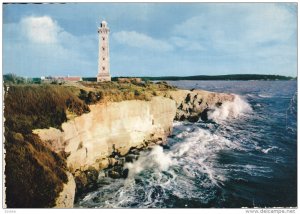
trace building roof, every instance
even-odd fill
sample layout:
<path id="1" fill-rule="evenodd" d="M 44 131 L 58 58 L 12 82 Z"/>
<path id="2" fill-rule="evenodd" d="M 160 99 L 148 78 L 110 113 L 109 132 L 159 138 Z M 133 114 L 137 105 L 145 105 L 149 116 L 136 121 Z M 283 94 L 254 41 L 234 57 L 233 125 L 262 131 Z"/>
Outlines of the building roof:
<path id="1" fill-rule="evenodd" d="M 75 76 L 73 77 L 64 77 L 62 78 L 66 81 L 81 81 L 81 77 L 77 77 Z"/>

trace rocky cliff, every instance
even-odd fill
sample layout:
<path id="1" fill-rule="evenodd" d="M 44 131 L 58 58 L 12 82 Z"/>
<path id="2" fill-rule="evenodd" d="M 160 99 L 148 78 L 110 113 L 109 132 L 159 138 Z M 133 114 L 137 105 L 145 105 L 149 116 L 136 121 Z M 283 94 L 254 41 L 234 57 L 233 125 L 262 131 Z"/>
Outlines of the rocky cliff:
<path id="1" fill-rule="evenodd" d="M 47 129 L 42 129 L 34 130 L 34 133 L 38 134 L 43 141 L 49 142 L 54 150 L 58 152 L 62 150 L 69 154 L 67 161 L 68 167 L 73 174 L 78 170 L 83 171 L 93 166 L 97 170 L 105 168 L 109 165 L 109 156 L 114 152 L 124 155 L 132 148 L 139 148 L 145 146 L 150 142 L 157 142 L 161 143 L 165 141 L 167 136 L 172 132 L 172 122 L 176 113 L 175 101 L 161 97 L 154 97 L 150 102 L 137 100 L 108 103 L 103 103 L 90 106 L 91 112 L 75 118 L 62 124 L 62 131 L 53 128 Z"/>
<path id="2" fill-rule="evenodd" d="M 54 151 L 59 152 L 64 151 L 67 155 L 67 164 L 70 171 L 76 179 L 77 191 L 88 186 L 89 182 L 97 180 L 99 170 L 119 164 L 120 160 L 114 157 L 124 156 L 132 149 L 146 147 L 153 143 L 160 144 L 166 142 L 166 138 L 172 132 L 173 120 L 182 120 L 197 121 L 199 118 L 206 119 L 205 113 L 211 109 L 220 107 L 225 102 L 233 101 L 235 96 L 226 94 L 220 94 L 204 91 L 199 91 L 178 90 L 166 93 L 164 97 L 160 96 L 153 97 L 150 101 L 133 100 L 118 102 L 109 102 L 90 105 L 90 112 L 77 117 L 62 124 L 62 130 L 52 128 L 48 129 L 37 129 L 33 131 L 45 142 L 49 144 Z M 74 193 L 70 189 L 70 185 L 65 185 L 57 204 L 61 207 L 70 207 L 74 198 Z"/>
<path id="3" fill-rule="evenodd" d="M 74 178 L 72 174 L 68 172 L 67 171 L 68 178 L 68 182 L 64 184 L 63 189 L 60 193 L 57 199 L 56 198 L 56 203 L 55 208 L 73 208 L 74 201 L 75 197 L 75 192 L 76 186 Z"/>
<path id="4" fill-rule="evenodd" d="M 199 119 L 206 120 L 208 119 L 208 112 L 212 112 L 217 108 L 221 107 L 224 103 L 233 102 L 235 98 L 235 96 L 231 94 L 220 93 L 216 93 L 202 90 L 195 90 L 191 91 L 187 90 L 180 90 L 176 91 L 169 91 L 169 95 L 171 99 L 175 100 L 177 109 L 175 119 L 180 121 L 187 120 L 191 122 L 195 122 L 199 120 Z"/>

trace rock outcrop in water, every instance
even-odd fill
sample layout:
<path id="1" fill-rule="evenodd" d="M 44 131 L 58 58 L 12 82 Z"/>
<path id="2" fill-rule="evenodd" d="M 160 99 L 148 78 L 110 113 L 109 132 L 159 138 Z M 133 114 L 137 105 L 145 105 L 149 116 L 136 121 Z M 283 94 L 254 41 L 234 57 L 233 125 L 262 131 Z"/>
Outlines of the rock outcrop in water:
<path id="1" fill-rule="evenodd" d="M 176 109 L 177 107 L 176 115 L 174 119 L 180 121 L 187 120 L 191 122 L 197 122 L 200 118 L 203 120 L 208 120 L 207 115 L 208 111 L 212 110 L 212 109 L 220 107 L 224 102 L 230 102 L 234 101 L 234 95 L 230 94 L 209 92 L 202 90 L 191 90 L 193 91 L 185 90 L 179 90 L 177 91 L 173 91 L 169 92 L 171 99 L 176 100 Z"/>
<path id="2" fill-rule="evenodd" d="M 221 94 L 197 90 L 194 91 L 182 90 L 168 92 L 165 97 L 157 96 L 148 101 L 133 100 L 129 101 L 101 103 L 90 106 L 90 112 L 82 115 L 62 124 L 62 130 L 52 128 L 48 129 L 39 129 L 33 131 L 44 141 L 49 143 L 54 151 L 59 152 L 64 152 L 67 156 L 67 164 L 70 171 L 75 178 L 77 191 L 82 191 L 86 188 L 92 187 L 93 183 L 97 181 L 99 174 L 99 170 L 124 164 L 126 158 L 119 158 L 124 156 L 133 149 L 137 149 L 156 144 L 163 144 L 172 131 L 173 120 L 187 120 L 193 122 L 198 121 L 200 118 L 205 119 L 207 111 L 211 108 L 221 106 L 223 102 L 234 100 L 234 95 Z M 69 207 L 73 204 L 75 192 L 69 191 L 73 187 L 71 178 L 68 183 L 64 188 L 57 203 L 57 207 Z M 118 172 L 110 171 L 110 177 L 119 176 Z"/>

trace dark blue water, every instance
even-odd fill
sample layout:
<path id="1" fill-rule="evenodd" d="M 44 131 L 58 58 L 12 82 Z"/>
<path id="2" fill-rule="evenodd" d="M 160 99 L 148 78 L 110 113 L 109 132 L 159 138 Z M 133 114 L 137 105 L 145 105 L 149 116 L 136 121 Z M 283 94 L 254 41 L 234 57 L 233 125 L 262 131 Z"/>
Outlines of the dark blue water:
<path id="1" fill-rule="evenodd" d="M 233 104 L 224 105 L 222 110 L 211 115 L 212 120 L 208 122 L 200 121 L 196 123 L 180 122 L 174 122 L 173 135 L 169 137 L 168 142 L 169 148 L 155 147 L 150 151 L 142 153 L 140 157 L 136 162 L 127 164 L 130 176 L 126 179 L 115 179 L 105 178 L 106 185 L 88 194 L 75 205 L 81 207 L 172 207 L 176 208 L 189 207 L 291 207 L 297 206 L 297 81 L 178 81 L 168 83 L 187 89 L 196 88 L 219 92 L 233 93 L 239 96 Z"/>

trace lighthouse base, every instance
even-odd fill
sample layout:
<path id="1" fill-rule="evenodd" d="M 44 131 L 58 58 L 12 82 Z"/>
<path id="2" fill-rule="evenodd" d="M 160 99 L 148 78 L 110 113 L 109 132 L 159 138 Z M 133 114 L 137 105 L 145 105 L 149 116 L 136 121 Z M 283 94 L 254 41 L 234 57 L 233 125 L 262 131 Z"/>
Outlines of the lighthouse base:
<path id="1" fill-rule="evenodd" d="M 111 77 L 108 73 L 106 74 L 98 74 L 97 78 L 97 82 L 100 82 L 111 81 Z"/>

